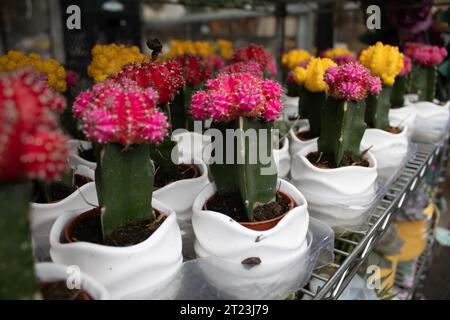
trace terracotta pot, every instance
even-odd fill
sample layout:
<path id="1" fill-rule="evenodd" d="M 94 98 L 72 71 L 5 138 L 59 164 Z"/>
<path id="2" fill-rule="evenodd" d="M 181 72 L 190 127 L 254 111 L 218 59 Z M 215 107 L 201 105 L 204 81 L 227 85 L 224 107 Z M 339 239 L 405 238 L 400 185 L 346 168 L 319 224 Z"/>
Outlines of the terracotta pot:
<path id="1" fill-rule="evenodd" d="M 270 229 L 276 226 L 281 219 L 288 214 L 290 210 L 292 210 L 295 206 L 296 205 L 294 199 L 285 193 L 281 192 L 277 192 L 289 203 L 289 210 L 284 213 L 283 214 L 271 219 L 262 221 L 252 222 L 237 222 L 240 224 L 245 227 L 255 231 L 265 231 Z M 208 203 L 212 197 L 210 197 L 204 205 L 203 209 L 208 211 Z"/>

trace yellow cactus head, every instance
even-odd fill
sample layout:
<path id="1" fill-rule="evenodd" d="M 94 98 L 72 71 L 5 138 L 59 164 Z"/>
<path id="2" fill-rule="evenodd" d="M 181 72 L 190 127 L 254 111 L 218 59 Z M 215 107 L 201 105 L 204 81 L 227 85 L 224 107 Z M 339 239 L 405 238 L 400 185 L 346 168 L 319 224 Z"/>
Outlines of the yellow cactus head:
<path id="1" fill-rule="evenodd" d="M 164 59 L 169 59 L 186 54 L 199 55 L 203 57 L 207 57 L 214 54 L 217 49 L 207 41 L 202 41 L 180 40 L 171 40 L 169 44 L 170 48 L 168 52 L 165 54 Z"/>
<path id="2" fill-rule="evenodd" d="M 296 67 L 293 71 L 293 77 L 294 81 L 298 84 L 303 84 L 308 91 L 315 92 L 321 92 L 326 91 L 330 88 L 328 86 L 324 80 L 324 75 L 328 68 L 338 66 L 335 62 L 330 59 L 326 58 L 311 58 L 306 68 L 300 67 Z"/>
<path id="3" fill-rule="evenodd" d="M 323 55 L 323 56 L 327 58 L 332 59 L 338 56 L 345 55 L 353 55 L 353 53 L 349 50 L 345 48 L 332 48 L 334 49 L 329 49 L 324 52 Z"/>
<path id="4" fill-rule="evenodd" d="M 234 52 L 233 43 L 230 41 L 222 39 L 220 39 L 216 41 L 219 51 L 219 53 L 223 59 L 228 60 L 232 58 Z"/>
<path id="5" fill-rule="evenodd" d="M 308 51 L 300 49 L 293 49 L 286 53 L 282 56 L 282 65 L 287 68 L 287 69 L 292 70 L 297 67 L 301 63 L 306 61 L 310 59 L 311 56 Z"/>
<path id="6" fill-rule="evenodd" d="M 364 50 L 359 57 L 361 64 L 370 69 L 372 74 L 380 77 L 383 83 L 383 84 L 391 86 L 394 84 L 396 76 L 400 73 L 403 67 L 403 54 L 400 52 L 398 47 L 386 45 L 378 41 L 376 44 Z"/>
<path id="7" fill-rule="evenodd" d="M 64 92 L 67 90 L 66 73 L 64 67 L 62 67 L 58 61 L 54 59 L 43 60 L 39 54 L 32 53 L 27 56 L 23 52 L 17 51 L 9 51 L 7 55 L 0 56 L 0 71 L 10 71 L 18 69 L 25 66 L 33 67 L 40 72 L 47 74 L 47 82 L 50 87 L 59 92 Z"/>
<path id="8" fill-rule="evenodd" d="M 124 65 L 132 63 L 141 63 L 145 57 L 136 46 L 128 47 L 124 45 L 110 44 L 108 45 L 96 45 L 92 50 L 92 60 L 88 68 L 88 75 L 96 82 L 100 82 L 105 81 L 108 77 L 116 74 L 121 70 Z"/>

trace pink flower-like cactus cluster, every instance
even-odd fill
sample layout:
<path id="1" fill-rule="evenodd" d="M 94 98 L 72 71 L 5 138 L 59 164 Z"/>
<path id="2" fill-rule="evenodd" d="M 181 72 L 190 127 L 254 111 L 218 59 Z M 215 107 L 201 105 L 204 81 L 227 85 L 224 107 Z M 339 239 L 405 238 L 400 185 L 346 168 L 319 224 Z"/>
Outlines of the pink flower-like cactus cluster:
<path id="1" fill-rule="evenodd" d="M 324 76 L 324 80 L 328 85 L 330 89 L 329 91 L 332 96 L 338 99 L 342 99 L 356 101 L 362 100 L 366 98 L 368 94 L 376 95 L 381 91 L 382 87 L 380 78 L 376 76 L 372 76 L 369 70 L 359 63 L 348 63 L 337 67 L 332 67 L 327 70 Z"/>
<path id="2" fill-rule="evenodd" d="M 151 87 L 158 92 L 159 99 L 157 103 L 159 105 L 165 104 L 173 100 L 178 92 L 184 85 L 183 70 L 179 63 L 173 60 L 170 60 L 164 63 L 154 62 L 138 64 L 131 64 L 124 67 L 119 74 L 111 78 L 116 82 L 121 82 L 125 79 L 130 79 L 136 82 L 141 87 L 145 89 Z"/>
<path id="3" fill-rule="evenodd" d="M 332 60 L 338 65 L 342 65 L 344 64 L 353 62 L 353 63 L 358 61 L 356 57 L 354 55 L 348 54 L 341 54 L 343 55 L 334 56 Z"/>
<path id="4" fill-rule="evenodd" d="M 440 65 L 447 55 L 447 51 L 444 47 L 440 48 L 436 46 L 427 45 L 418 43 L 406 43 L 404 50 L 404 53 L 410 57 L 414 63 L 426 67 L 432 67 Z"/>
<path id="5" fill-rule="evenodd" d="M 57 120 L 54 112 L 61 110 L 65 105 L 65 99 L 60 94 L 53 91 L 42 78 L 40 74 L 32 69 L 27 68 L 8 73 L 0 74 L 0 180 L 18 180 L 26 178 L 50 181 L 58 179 L 63 171 L 68 170 L 67 159 L 68 154 L 67 145 L 67 137 L 57 129 Z"/>
<path id="6" fill-rule="evenodd" d="M 203 91 L 199 91 L 192 96 L 191 112 L 195 120 L 203 120 L 211 118 L 214 122 L 226 122 L 237 118 L 241 116 L 256 118 L 261 118 L 267 121 L 275 121 L 278 117 L 282 109 L 281 99 L 282 87 L 277 82 L 270 80 L 264 80 L 249 73 L 222 73 L 215 79 L 209 80 L 206 85 L 207 89 Z"/>
<path id="7" fill-rule="evenodd" d="M 77 98 L 74 104 L 74 114 L 81 122 L 83 131 L 89 140 L 101 143 L 118 143 L 124 145 L 147 143 L 158 143 L 162 141 L 167 134 L 169 126 L 166 115 L 156 109 L 159 99 L 158 93 L 152 88 L 143 88 L 135 82 L 131 80 L 124 79 L 119 83 L 111 79 L 102 83 L 96 84 L 92 89 L 82 92 Z"/>
<path id="8" fill-rule="evenodd" d="M 221 56 L 215 55 L 210 55 L 206 57 L 206 61 L 210 69 L 215 72 L 221 69 L 225 66 L 225 63 Z"/>
<path id="9" fill-rule="evenodd" d="M 276 64 L 274 59 L 272 55 L 264 50 L 261 46 L 254 44 L 247 45 L 249 46 L 242 47 L 236 50 L 232 58 L 232 63 L 236 63 L 241 62 L 246 63 L 251 62 L 255 62 L 259 64 L 263 70 L 267 71 L 268 75 L 275 76 L 277 73 Z"/>
<path id="10" fill-rule="evenodd" d="M 187 86 L 191 87 L 195 87 L 201 85 L 205 81 L 211 78 L 212 74 L 212 70 L 211 65 L 200 56 L 198 55 L 185 54 L 175 58 L 177 63 L 181 66 Z"/>
<path id="11" fill-rule="evenodd" d="M 261 66 L 258 63 L 254 62 L 250 62 L 246 63 L 242 62 L 239 62 L 226 66 L 220 70 L 220 73 L 248 73 L 258 78 L 263 78 L 263 71 L 261 70 Z"/>
<path id="12" fill-rule="evenodd" d="M 408 56 L 404 55 L 403 56 L 403 68 L 400 72 L 398 76 L 403 77 L 407 75 L 411 70 L 412 65 L 411 64 L 411 60 Z"/>

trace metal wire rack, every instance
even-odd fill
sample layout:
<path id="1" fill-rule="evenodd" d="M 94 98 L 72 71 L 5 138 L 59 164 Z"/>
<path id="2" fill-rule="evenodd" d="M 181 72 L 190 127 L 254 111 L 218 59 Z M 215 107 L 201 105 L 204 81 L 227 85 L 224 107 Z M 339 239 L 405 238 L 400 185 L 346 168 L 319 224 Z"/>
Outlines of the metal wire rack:
<path id="1" fill-rule="evenodd" d="M 393 220 L 399 208 L 401 208 L 407 195 L 415 191 L 428 169 L 438 161 L 442 159 L 441 155 L 447 153 L 447 143 L 443 145 L 419 144 L 416 153 L 406 164 L 399 176 L 389 187 L 386 192 L 377 205 L 368 222 L 369 226 L 369 230 L 354 232 L 361 236 L 359 240 L 350 240 L 343 237 L 337 237 L 335 240 L 335 246 L 334 253 L 336 257 L 341 256 L 342 263 L 333 265 L 335 271 L 329 276 L 324 276 L 323 274 L 313 273 L 312 277 L 325 283 L 314 292 L 304 287 L 299 291 L 315 300 L 324 299 L 337 299 L 349 283 L 383 235 Z M 345 243 L 348 250 L 342 250 L 341 243 Z"/>

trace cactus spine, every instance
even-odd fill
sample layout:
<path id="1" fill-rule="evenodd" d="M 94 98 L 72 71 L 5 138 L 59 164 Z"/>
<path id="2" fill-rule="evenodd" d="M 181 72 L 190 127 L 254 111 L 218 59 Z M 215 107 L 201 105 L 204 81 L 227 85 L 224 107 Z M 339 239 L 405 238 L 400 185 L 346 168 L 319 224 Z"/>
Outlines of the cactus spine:
<path id="1" fill-rule="evenodd" d="M 248 221 L 253 221 L 253 210 L 259 205 L 265 204 L 275 200 L 276 194 L 277 171 L 274 167 L 274 161 L 272 147 L 272 123 L 244 117 L 240 117 L 229 122 L 219 123 L 213 123 L 214 127 L 221 131 L 224 141 L 216 146 L 213 144 L 216 157 L 218 153 L 217 146 L 221 150 L 223 157 L 223 164 L 215 163 L 210 165 L 211 172 L 215 181 L 218 193 L 223 194 L 235 192 L 239 192 L 243 201 Z M 236 135 L 227 134 L 227 129 L 235 130 Z M 267 157 L 268 163 L 262 163 L 261 158 L 261 153 L 263 157 Z M 234 151 L 232 161 L 226 161 L 231 156 L 228 151 Z M 269 170 L 269 172 L 264 173 L 264 169 Z M 251 135 L 256 132 L 253 138 Z M 228 146 L 233 146 L 232 150 Z M 251 137 L 247 140 L 247 136 Z"/>
<path id="2" fill-rule="evenodd" d="M 363 135 L 366 128 L 366 123 L 364 122 L 365 108 L 365 101 L 350 101 L 339 99 L 329 96 L 322 112 L 322 127 L 328 129 L 321 131 L 318 141 L 318 147 L 319 151 L 328 154 L 332 154 L 335 160 L 336 166 L 340 167 L 344 154 L 356 159 L 360 159 L 360 146 Z"/>
<path id="3" fill-rule="evenodd" d="M 365 120 L 367 124 L 370 128 L 375 128 L 383 130 L 387 130 L 390 128 L 389 119 L 389 111 L 391 103 L 390 101 L 392 89 L 392 86 L 383 85 L 382 91 L 377 95 L 369 95 L 366 99 L 366 109 Z"/>
<path id="4" fill-rule="evenodd" d="M 109 143 L 104 146 L 101 157 L 101 192 L 103 205 L 102 224 L 104 238 L 108 236 L 118 227 L 133 221 L 138 221 L 146 219 L 154 220 L 155 216 L 153 212 L 151 202 L 153 189 L 154 175 L 154 169 L 153 164 L 150 159 L 150 149 L 148 144 L 130 145 L 125 147 L 119 144 Z"/>
<path id="5" fill-rule="evenodd" d="M 309 120 L 310 127 L 309 132 L 312 137 L 317 137 L 320 135 L 321 123 L 321 110 L 326 102 L 326 97 L 327 95 L 325 91 L 319 92 L 312 92 L 305 88 L 303 88 L 299 101 L 299 112 L 300 118 Z"/>

